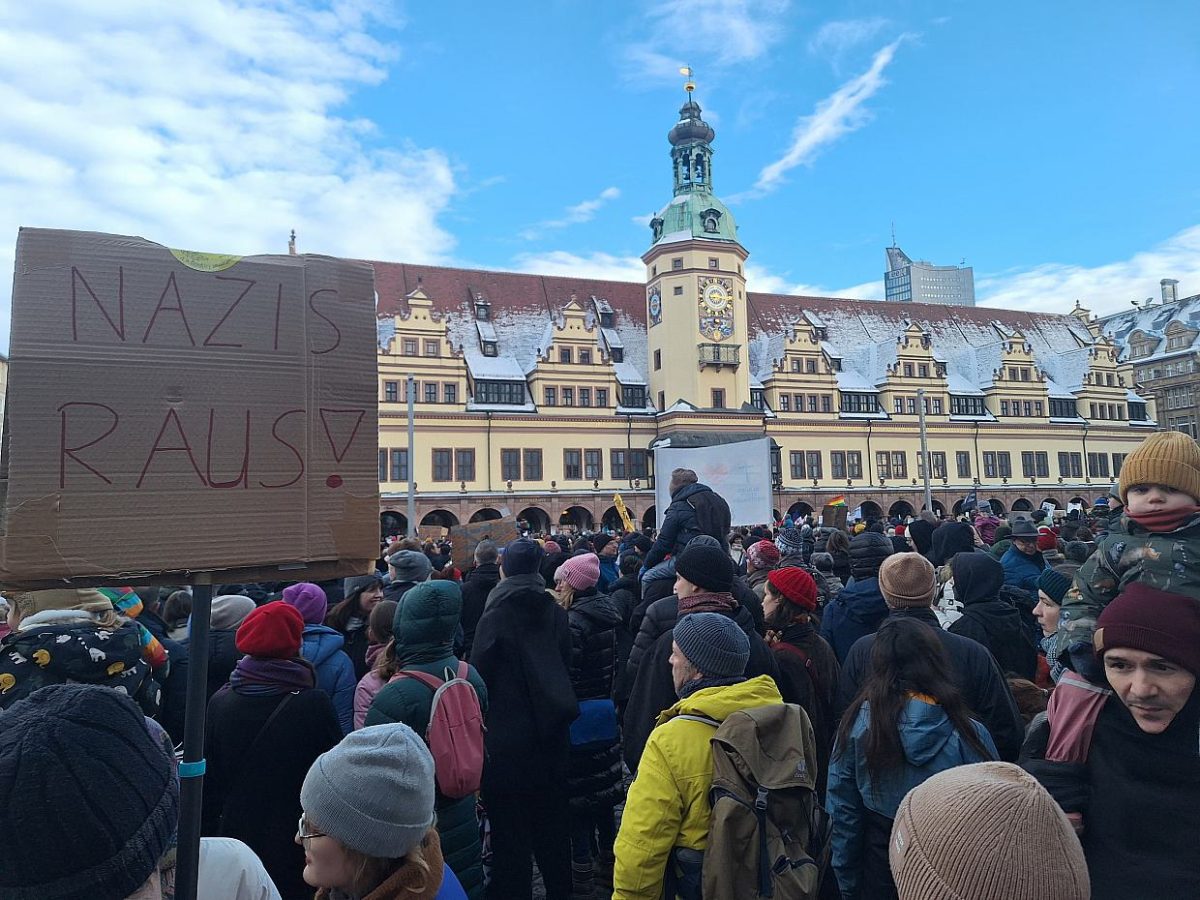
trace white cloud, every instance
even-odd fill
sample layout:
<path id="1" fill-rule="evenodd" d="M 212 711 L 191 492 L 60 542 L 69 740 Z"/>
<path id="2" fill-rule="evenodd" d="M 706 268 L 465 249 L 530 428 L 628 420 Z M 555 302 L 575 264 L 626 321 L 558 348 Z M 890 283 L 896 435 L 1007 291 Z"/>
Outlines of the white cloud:
<path id="1" fill-rule="evenodd" d="M 0 5 L 0 204 L 0 267 L 11 271 L 12 243 L 20 224 L 139 234 L 171 246 L 238 253 L 285 252 L 288 230 L 296 228 L 301 251 L 431 262 L 448 261 L 455 241 L 438 220 L 458 192 L 454 167 L 441 150 L 407 144 L 383 151 L 372 147 L 375 124 L 338 113 L 353 89 L 382 83 L 399 52 L 371 34 L 397 25 L 395 11 L 383 0 L 331 0 L 322 8 L 279 0 L 192 0 L 182 3 L 135 0 L 99 4 L 86 0 L 41 0 Z M 0 347 L 7 344 L 8 315 L 0 319 Z M 10 305 L 7 288 L 0 288 L 4 314 Z"/>
<path id="2" fill-rule="evenodd" d="M 617 187 L 610 186 L 601 191 L 597 196 L 568 207 L 560 218 L 540 222 L 521 231 L 519 236 L 526 240 L 538 239 L 544 232 L 565 228 L 571 225 L 588 222 L 595 216 L 596 212 L 609 202 L 620 197 L 620 191 Z"/>
<path id="3" fill-rule="evenodd" d="M 876 53 L 868 70 L 844 83 L 833 93 L 819 102 L 813 114 L 800 118 L 794 130 L 791 143 L 784 155 L 761 170 L 753 187 L 738 197 L 742 199 L 764 196 L 782 185 L 787 172 L 800 165 L 809 165 L 821 149 L 868 123 L 872 113 L 864 106 L 887 82 L 883 74 L 906 36 L 901 36 Z"/>
<path id="4" fill-rule="evenodd" d="M 1077 298 L 1086 307 L 1101 315 L 1131 309 L 1131 301 L 1160 296 L 1160 278 L 1178 278 L 1180 296 L 1200 293 L 1200 224 L 1184 229 L 1150 249 L 1135 253 L 1127 259 L 1090 267 L 1075 264 L 1045 263 L 1025 271 L 1013 270 L 981 276 L 977 280 L 977 296 L 983 306 L 1057 313 L 1069 311 Z"/>
<path id="5" fill-rule="evenodd" d="M 872 40 L 889 25 L 889 21 L 882 17 L 828 21 L 823 25 L 810 40 L 808 46 L 810 53 L 829 58 L 836 66 L 846 52 L 862 44 Z"/>
<path id="6" fill-rule="evenodd" d="M 752 292 L 798 296 L 830 297 L 856 299 L 881 299 L 883 294 L 882 279 L 874 281 L 842 288 L 831 288 L 797 281 L 753 264 L 747 264 L 746 269 L 747 289 Z"/>
<path id="7" fill-rule="evenodd" d="M 714 73 L 725 68 L 757 59 L 784 37 L 783 17 L 790 5 L 789 0 L 659 0 L 648 9 L 638 27 L 639 32 L 669 36 L 661 40 L 635 42 L 624 48 L 622 61 L 623 75 L 628 82 L 646 87 L 656 87 L 664 84 L 677 85 L 681 83 L 680 66 L 691 64 L 701 79 L 711 79 Z M 669 53 L 662 51 L 663 46 L 670 46 Z"/>
<path id="8" fill-rule="evenodd" d="M 542 253 L 532 253 L 520 254 L 514 258 L 513 264 L 516 271 L 547 275 L 626 281 L 643 281 L 646 275 L 645 266 L 637 256 L 620 256 L 602 252 L 595 252 L 588 254 L 577 254 L 569 251 L 558 250 Z"/>

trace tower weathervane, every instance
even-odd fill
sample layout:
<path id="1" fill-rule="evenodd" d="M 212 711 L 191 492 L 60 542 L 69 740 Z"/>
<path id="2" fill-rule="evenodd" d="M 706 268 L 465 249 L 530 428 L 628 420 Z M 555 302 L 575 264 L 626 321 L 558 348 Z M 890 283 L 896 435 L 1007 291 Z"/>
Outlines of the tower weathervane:
<path id="1" fill-rule="evenodd" d="M 694 75 L 692 67 L 687 65 L 679 67 L 679 73 L 685 76 L 686 80 L 684 85 L 685 89 L 689 96 L 695 89 Z"/>

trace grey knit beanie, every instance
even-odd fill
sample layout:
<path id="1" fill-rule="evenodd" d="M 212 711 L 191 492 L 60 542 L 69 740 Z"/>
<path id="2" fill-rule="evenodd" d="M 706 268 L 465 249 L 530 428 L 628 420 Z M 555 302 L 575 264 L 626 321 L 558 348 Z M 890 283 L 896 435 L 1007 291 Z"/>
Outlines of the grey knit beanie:
<path id="1" fill-rule="evenodd" d="M 743 676 L 749 659 L 750 649 L 748 637 L 734 620 L 722 614 L 709 612 L 699 612 L 686 615 L 679 619 L 673 630 L 673 639 L 685 657 L 704 675 L 716 678 L 729 678 Z"/>
<path id="2" fill-rule="evenodd" d="M 301 805 L 313 826 L 350 848 L 374 858 L 395 859 L 405 857 L 422 839 L 434 822 L 435 774 L 433 758 L 423 740 L 407 725 L 399 723 L 366 727 L 348 734 L 337 746 L 318 757 L 305 777 L 300 795 Z"/>
<path id="3" fill-rule="evenodd" d="M 248 597 L 240 594 L 216 596 L 211 602 L 211 611 L 210 626 L 212 630 L 223 630 L 234 631 L 256 607 L 254 601 Z"/>
<path id="4" fill-rule="evenodd" d="M 427 556 L 421 551 L 407 550 L 401 550 L 389 557 L 387 563 L 396 570 L 395 579 L 396 583 L 418 583 L 427 580 L 432 572 L 432 564 Z"/>

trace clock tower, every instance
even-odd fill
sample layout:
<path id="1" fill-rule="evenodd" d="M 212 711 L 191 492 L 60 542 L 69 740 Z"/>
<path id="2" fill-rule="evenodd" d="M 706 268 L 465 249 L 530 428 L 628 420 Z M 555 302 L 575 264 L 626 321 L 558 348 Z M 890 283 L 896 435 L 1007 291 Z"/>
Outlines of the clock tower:
<path id="1" fill-rule="evenodd" d="M 739 410 L 750 401 L 747 310 L 744 265 L 749 253 L 738 243 L 736 225 L 728 208 L 712 193 L 713 129 L 702 119 L 700 106 L 691 98 L 692 84 L 688 82 L 688 99 L 680 111 L 680 119 L 669 133 L 674 184 L 673 199 L 651 219 L 652 245 L 642 258 L 646 266 L 648 362 L 651 397 L 660 411 L 681 399 L 700 409 L 721 408 Z"/>

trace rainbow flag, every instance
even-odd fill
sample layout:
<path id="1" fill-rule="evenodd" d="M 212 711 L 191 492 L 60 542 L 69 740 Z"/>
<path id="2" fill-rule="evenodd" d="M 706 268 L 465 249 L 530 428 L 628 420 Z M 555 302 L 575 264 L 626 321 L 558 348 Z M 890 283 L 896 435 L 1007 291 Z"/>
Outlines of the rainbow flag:
<path id="1" fill-rule="evenodd" d="M 838 495 L 826 503 L 825 506 L 838 507 L 844 507 L 848 505 L 844 495 Z"/>

